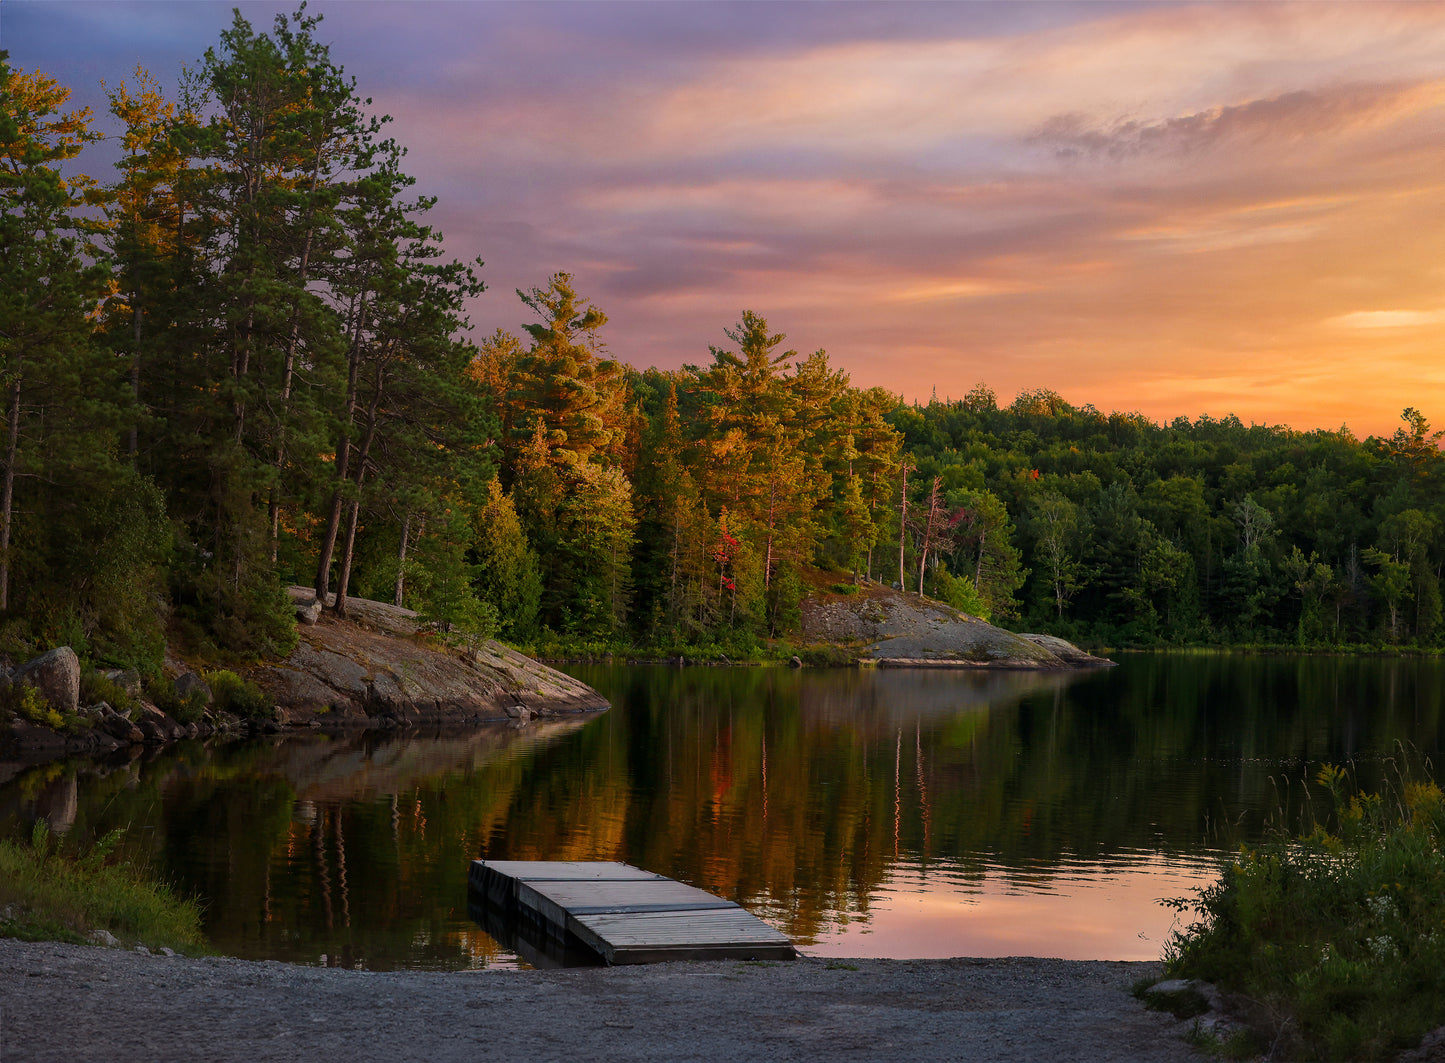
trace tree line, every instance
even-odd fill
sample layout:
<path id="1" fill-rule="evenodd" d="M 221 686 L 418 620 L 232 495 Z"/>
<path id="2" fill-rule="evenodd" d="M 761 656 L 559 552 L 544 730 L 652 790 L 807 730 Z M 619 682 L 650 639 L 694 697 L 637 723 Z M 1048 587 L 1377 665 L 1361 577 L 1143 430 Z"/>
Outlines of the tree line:
<path id="1" fill-rule="evenodd" d="M 1304 431 L 1206 417 L 1155 423 L 1144 417 L 1073 406 L 1049 390 L 1024 391 L 1005 407 L 982 385 L 960 400 L 897 408 L 892 418 L 924 475 L 934 477 L 949 504 L 962 505 L 982 492 L 997 502 L 1020 563 L 1003 566 L 1004 607 L 1030 625 L 1107 644 L 1438 645 L 1440 640 L 1445 466 L 1438 448 L 1441 436 L 1417 409 L 1406 409 L 1394 435 L 1357 440 L 1347 429 Z"/>
<path id="2" fill-rule="evenodd" d="M 203 653 L 284 654 L 296 639 L 286 584 L 310 585 L 341 615 L 353 595 L 413 605 L 445 629 L 530 643 L 564 640 L 755 653 L 765 639 L 794 633 L 808 590 L 846 592 L 869 578 L 934 596 L 974 614 L 1104 642 L 1437 642 L 1440 626 L 1441 503 L 1437 436 L 1416 410 L 1391 440 L 1182 418 L 1168 424 L 1071 406 L 1051 391 L 1025 392 L 1005 407 L 982 385 L 961 401 L 909 405 L 885 389 L 858 389 L 820 350 L 800 355 L 761 316 L 746 310 L 696 365 L 638 371 L 609 351 L 605 315 L 564 271 L 517 295 L 530 324 L 471 341 L 464 306 L 484 290 L 478 262 L 450 261 L 405 168 L 405 151 L 333 58 L 304 9 L 259 32 L 239 15 L 169 96 L 146 71 L 105 90 L 121 156 L 108 183 L 71 172 L 81 150 L 101 136 L 88 110 L 65 110 L 69 90 L 0 56 L 0 401 L 0 639 L 8 653 L 63 640 L 99 659 L 156 668 L 168 635 Z"/>

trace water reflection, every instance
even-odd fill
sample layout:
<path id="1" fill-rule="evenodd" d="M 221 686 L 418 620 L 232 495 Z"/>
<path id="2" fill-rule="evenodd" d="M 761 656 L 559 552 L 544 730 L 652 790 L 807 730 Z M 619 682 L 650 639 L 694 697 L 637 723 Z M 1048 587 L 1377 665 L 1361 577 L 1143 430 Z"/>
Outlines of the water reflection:
<path id="1" fill-rule="evenodd" d="M 125 825 L 129 850 L 205 900 L 207 933 L 226 954 L 352 966 L 454 968 L 516 963 L 516 955 L 468 917 L 465 878 L 469 859 L 622 859 L 739 901 L 817 954 L 889 956 L 1035 954 L 1114 958 L 1157 957 L 1171 914 L 1155 903 L 1211 878 L 1219 854 L 1260 833 L 1268 816 L 1298 812 L 1319 761 L 1351 761 L 1370 786 L 1407 743 L 1429 753 L 1440 749 L 1442 668 L 1436 661 L 1144 657 L 1089 675 L 768 669 L 576 668 L 615 704 L 601 717 L 452 736 L 297 737 L 206 748 L 194 743 L 128 762 L 51 764 L 23 771 L 0 788 L 0 829 L 19 835 L 37 815 L 79 840 Z"/>

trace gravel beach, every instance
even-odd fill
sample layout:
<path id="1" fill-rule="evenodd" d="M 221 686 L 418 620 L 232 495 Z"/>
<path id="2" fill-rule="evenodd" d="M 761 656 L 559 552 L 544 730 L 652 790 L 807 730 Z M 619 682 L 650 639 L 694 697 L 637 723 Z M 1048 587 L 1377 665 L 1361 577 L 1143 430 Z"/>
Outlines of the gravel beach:
<path id="1" fill-rule="evenodd" d="M 1182 1040 L 1189 1025 L 1144 1008 L 1128 991 L 1137 978 L 1158 972 L 1157 964 L 1024 958 L 907 961 L 806 959 L 769 965 L 727 961 L 545 971 L 417 972 L 372 973 L 220 958 L 192 959 L 94 947 L 0 940 L 0 1062 L 106 1060 L 542 1060 L 805 1060 L 1134 1061 L 1144 1063 L 1203 1059 Z"/>

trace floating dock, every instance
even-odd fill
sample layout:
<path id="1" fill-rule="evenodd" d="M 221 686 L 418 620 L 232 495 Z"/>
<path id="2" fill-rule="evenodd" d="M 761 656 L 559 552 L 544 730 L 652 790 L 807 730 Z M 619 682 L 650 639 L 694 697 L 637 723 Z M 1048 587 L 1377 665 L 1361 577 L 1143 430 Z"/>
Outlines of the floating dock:
<path id="1" fill-rule="evenodd" d="M 719 958 L 771 960 L 796 958 L 791 940 L 736 904 L 688 885 L 620 862 L 496 861 L 473 860 L 469 875 L 470 890 L 488 907 L 511 917 L 559 946 L 582 945 L 608 965 Z"/>

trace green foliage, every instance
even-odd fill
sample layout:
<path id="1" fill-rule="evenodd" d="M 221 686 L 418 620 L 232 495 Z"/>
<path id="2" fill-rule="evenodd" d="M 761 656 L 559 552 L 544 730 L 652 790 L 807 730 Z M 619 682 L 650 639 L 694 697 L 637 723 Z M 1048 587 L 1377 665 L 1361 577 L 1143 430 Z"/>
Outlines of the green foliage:
<path id="1" fill-rule="evenodd" d="M 501 638 L 523 639 L 531 636 L 535 631 L 542 590 L 541 571 L 537 556 L 528 543 L 510 496 L 504 493 L 499 482 L 494 479 L 488 486 L 488 499 L 476 518 L 477 531 L 473 546 L 474 557 L 473 582 L 478 598 L 492 607 L 497 615 L 497 630 Z"/>
<path id="2" fill-rule="evenodd" d="M 183 697 L 176 691 L 174 684 L 158 675 L 147 678 L 144 684 L 144 695 L 147 700 L 169 716 L 183 724 L 189 724 L 199 721 L 207 707 L 207 699 L 204 689 L 196 686 Z"/>
<path id="3" fill-rule="evenodd" d="M 85 705 L 94 705 L 104 702 L 120 713 L 127 714 L 138 706 L 137 699 L 124 687 L 94 669 L 84 669 L 80 678 L 80 704 Z"/>
<path id="4" fill-rule="evenodd" d="M 244 661 L 288 656 L 298 641 L 294 607 L 286 590 L 268 573 L 256 573 L 254 578 L 234 588 L 208 568 L 187 571 L 173 570 L 173 592 L 181 619 L 188 622 L 193 650 L 211 659 Z"/>
<path id="5" fill-rule="evenodd" d="M 978 592 L 973 580 L 967 575 L 956 577 L 949 572 L 946 564 L 940 564 L 934 575 L 934 592 L 938 599 L 962 612 L 987 620 L 990 614 L 989 605 Z"/>
<path id="6" fill-rule="evenodd" d="M 50 705 L 38 689 L 29 683 L 21 682 L 0 687 L 0 709 L 35 724 L 57 730 L 65 730 L 68 722 L 64 715 Z"/>
<path id="7" fill-rule="evenodd" d="M 1201 918 L 1174 934 L 1166 949 L 1166 966 L 1171 975 L 1204 979 L 1254 999 L 1274 1018 L 1275 1029 L 1260 1031 L 1276 1044 L 1275 1059 L 1385 1059 L 1445 1021 L 1445 987 L 1438 975 L 1445 961 L 1445 796 L 1432 781 L 1414 781 L 1403 771 L 1395 788 L 1383 793 L 1354 793 L 1344 771 L 1326 766 L 1317 779 L 1333 801 L 1333 832 L 1322 824 L 1303 837 L 1278 836 L 1255 849 L 1243 849 L 1218 882 L 1191 898 L 1170 902 L 1178 911 L 1193 910 Z"/>
<path id="8" fill-rule="evenodd" d="M 470 537 L 470 523 L 460 510 L 449 509 L 431 525 L 435 532 L 425 538 L 416 550 L 417 570 L 412 583 L 413 590 L 423 621 L 435 625 L 444 634 L 455 633 L 477 639 L 492 638 L 499 628 L 499 614 L 495 604 L 478 598 L 475 590 L 476 568 L 466 558 L 467 542 Z"/>
<path id="9" fill-rule="evenodd" d="M 207 946 L 201 930 L 200 907 L 192 900 L 179 897 L 164 884 L 150 880 L 141 869 L 114 856 L 121 834 L 113 831 L 85 850 L 69 851 L 54 842 L 42 821 L 36 824 L 29 846 L 0 840 L 0 913 L 0 936 L 85 943 L 91 931 L 106 930 L 128 945 L 141 944 L 152 948 L 167 947 L 194 955 L 204 952 Z"/>
<path id="10" fill-rule="evenodd" d="M 269 717 L 274 709 L 273 703 L 260 687 L 228 670 L 218 669 L 203 672 L 202 677 L 211 691 L 213 708 L 218 712 L 228 712 L 244 719 L 257 720 Z"/>
<path id="11" fill-rule="evenodd" d="M 897 408 L 889 414 L 919 466 L 909 485 L 942 475 L 945 485 L 991 492 L 1019 524 L 1013 541 L 1026 576 L 1017 598 L 1029 607 L 1028 626 L 1112 645 L 1214 643 L 1293 645 L 1314 648 L 1367 644 L 1438 646 L 1440 639 L 1440 572 L 1444 564 L 1445 460 L 1429 443 L 1432 434 L 1418 411 L 1407 411 L 1405 428 L 1392 440 L 1357 440 L 1345 430 L 1304 432 L 1206 417 L 1155 423 L 1137 415 L 1109 414 L 1031 392 L 1007 408 L 969 401 Z M 944 558 L 955 572 L 973 572 L 956 546 Z"/>

